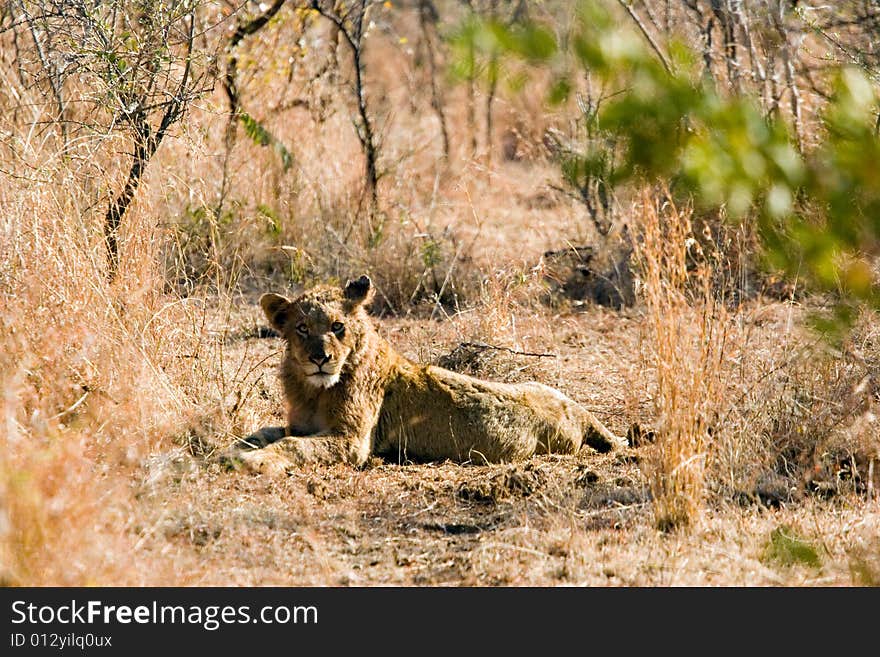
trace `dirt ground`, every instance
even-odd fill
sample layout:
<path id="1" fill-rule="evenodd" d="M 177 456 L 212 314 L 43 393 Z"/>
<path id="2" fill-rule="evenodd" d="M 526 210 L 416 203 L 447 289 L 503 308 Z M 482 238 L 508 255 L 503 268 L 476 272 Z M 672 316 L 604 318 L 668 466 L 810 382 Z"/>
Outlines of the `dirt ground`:
<path id="1" fill-rule="evenodd" d="M 139 535 L 132 560 L 139 570 L 161 562 L 174 564 L 163 579 L 187 585 L 307 585 L 504 586 L 853 585 L 876 584 L 880 522 L 878 502 L 862 495 L 808 496 L 791 503 L 773 504 L 711 496 L 702 517 L 687 531 L 663 533 L 655 529 L 646 479 L 641 467 L 644 446 L 605 456 L 585 448 L 578 455 L 536 457 L 524 463 L 500 465 L 400 464 L 374 460 L 361 471 L 345 465 L 305 469 L 281 478 L 223 470 L 209 459 L 182 447 L 153 455 L 139 470 L 134 489 L 140 524 L 130 529 Z M 543 354 L 527 357 L 498 349 L 464 352 L 455 348 L 469 339 L 477 319 L 467 316 L 441 322 L 407 319 L 378 319 L 379 330 L 401 351 L 413 359 L 436 362 L 446 354 L 462 370 L 501 380 L 535 379 L 559 387 L 590 409 L 614 431 L 623 434 L 630 424 L 649 412 L 649 400 L 635 382 L 645 380 L 638 313 L 591 307 L 587 311 L 550 313 L 519 321 L 516 350 Z M 281 340 L 256 337 L 260 320 L 257 305 L 246 305 L 230 334 L 227 361 L 254 367 L 255 392 L 249 402 L 262 424 L 282 422 L 282 402 L 275 374 Z M 790 321 L 792 309 L 785 304 L 760 305 L 751 314 L 760 341 L 773 345 Z M 206 441 L 220 447 L 227 440 L 215 435 Z M 807 548 L 807 557 L 798 557 L 798 546 Z"/>

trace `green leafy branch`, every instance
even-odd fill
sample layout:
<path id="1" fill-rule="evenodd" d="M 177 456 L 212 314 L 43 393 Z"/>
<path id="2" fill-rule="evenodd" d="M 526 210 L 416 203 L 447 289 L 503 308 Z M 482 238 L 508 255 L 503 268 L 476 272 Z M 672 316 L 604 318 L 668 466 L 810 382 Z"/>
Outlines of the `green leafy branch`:
<path id="1" fill-rule="evenodd" d="M 466 52 L 460 41 L 469 38 L 478 52 L 504 53 L 555 73 L 547 101 L 562 102 L 577 88 L 578 81 L 590 74 L 617 91 L 598 111 L 598 127 L 617 137 L 623 145 L 622 164 L 614 169 L 612 184 L 667 179 L 676 191 L 689 194 L 702 207 L 721 209 L 734 220 L 755 220 L 767 260 L 776 266 L 808 278 L 817 288 L 834 293 L 836 321 L 825 324 L 825 328 L 846 326 L 862 303 L 880 309 L 877 267 L 880 246 L 880 143 L 874 129 L 878 108 L 877 90 L 858 67 L 839 66 L 835 71 L 831 98 L 822 116 L 823 133 L 819 145 L 801 154 L 785 121 L 777 115 L 766 116 L 752 98 L 721 93 L 712 83 L 698 74 L 697 55 L 681 42 L 667 44 L 667 61 L 660 61 L 636 32 L 623 26 L 610 9 L 611 2 L 581 1 L 572 32 L 561 38 L 538 24 L 508 26 L 487 22 L 458 32 L 459 50 Z M 604 153 L 590 149 L 567 167 L 586 171 L 602 165 Z"/>

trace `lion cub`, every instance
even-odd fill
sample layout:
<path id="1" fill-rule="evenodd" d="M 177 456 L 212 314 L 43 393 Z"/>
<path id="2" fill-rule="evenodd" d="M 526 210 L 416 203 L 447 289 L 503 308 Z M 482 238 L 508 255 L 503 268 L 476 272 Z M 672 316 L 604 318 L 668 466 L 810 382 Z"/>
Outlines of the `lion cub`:
<path id="1" fill-rule="evenodd" d="M 266 427 L 235 445 L 231 460 L 258 471 L 280 471 L 303 464 L 345 462 L 359 467 L 374 453 L 402 461 L 509 462 L 544 453 L 574 453 L 585 443 L 601 452 L 624 446 L 627 441 L 614 435 L 588 411 L 555 389 L 539 383 L 507 384 L 482 380 L 430 365 L 417 364 L 401 356 L 377 333 L 364 309 L 375 293 L 369 278 L 364 275 L 341 288 L 321 286 L 307 291 L 292 301 L 275 294 L 264 294 L 259 301 L 271 325 L 287 340 L 280 373 L 289 410 L 287 427 Z"/>

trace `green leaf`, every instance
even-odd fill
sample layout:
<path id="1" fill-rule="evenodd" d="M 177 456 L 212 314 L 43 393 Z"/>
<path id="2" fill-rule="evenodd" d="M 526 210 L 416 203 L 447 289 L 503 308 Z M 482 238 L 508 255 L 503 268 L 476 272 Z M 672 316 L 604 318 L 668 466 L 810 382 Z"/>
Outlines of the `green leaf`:
<path id="1" fill-rule="evenodd" d="M 257 145 L 266 146 L 270 143 L 272 137 L 270 133 L 257 121 L 246 112 L 240 112 L 239 117 L 245 128 L 246 133 Z"/>
<path id="2" fill-rule="evenodd" d="M 551 87 L 548 97 L 548 102 L 553 105 L 557 105 L 567 100 L 571 93 L 572 89 L 570 80 L 566 77 L 559 77 L 554 82 Z"/>
<path id="3" fill-rule="evenodd" d="M 278 236 L 281 231 L 281 219 L 271 206 L 263 204 L 258 204 L 256 210 L 264 217 L 268 220 L 268 232 L 274 236 Z"/>
<path id="4" fill-rule="evenodd" d="M 249 138 L 256 144 L 260 146 L 267 146 L 271 145 L 280 157 L 284 171 L 287 171 L 293 163 L 293 158 L 291 154 L 284 144 L 273 135 L 259 122 L 246 112 L 240 111 L 238 115 L 239 119 L 242 123 Z"/>

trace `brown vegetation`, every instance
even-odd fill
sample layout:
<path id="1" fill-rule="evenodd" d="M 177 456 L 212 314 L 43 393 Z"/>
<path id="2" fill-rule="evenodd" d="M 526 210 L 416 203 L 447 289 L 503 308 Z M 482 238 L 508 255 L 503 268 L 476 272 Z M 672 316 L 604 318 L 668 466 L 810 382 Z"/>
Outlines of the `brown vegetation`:
<path id="1" fill-rule="evenodd" d="M 807 315 L 824 304 L 791 279 L 776 287 L 754 255 L 754 235 L 648 189 L 619 190 L 607 232 L 559 173 L 558 134 L 577 138 L 575 102 L 548 110 L 541 101 L 548 81 L 534 75 L 521 93 L 448 78 L 453 56 L 441 39 L 471 6 L 500 5 L 512 21 L 517 3 L 372 3 L 361 61 L 365 96 L 351 94 L 352 63 L 331 22 L 289 1 L 272 20 L 238 45 L 236 92 L 254 122 L 247 136 L 227 141 L 229 106 L 221 88 L 189 98 L 185 118 L 167 126 L 118 225 L 119 266 L 115 277 L 105 238 L 105 217 L 125 189 L 135 147 L 129 133 L 107 130 L 119 112 L 96 95 L 93 77 L 57 74 L 62 59 L 42 60 L 37 44 L 51 45 L 12 8 L 0 13 L 0 575 L 4 585 L 395 584 L 860 585 L 880 582 L 880 445 L 880 320 L 867 310 L 842 344 L 831 344 L 806 327 Z M 373 310 L 380 332 L 407 357 L 502 381 L 537 380 L 560 389 L 638 444 L 618 455 L 542 456 L 518 465 L 464 466 L 449 464 L 309 467 L 283 478 L 224 472 L 210 457 L 260 426 L 284 422 L 277 372 L 281 342 L 266 331 L 257 300 L 262 292 L 343 280 L 368 271 L 378 289 Z M 703 1 L 630 3 L 654 38 L 677 31 L 703 45 L 707 63 L 719 81 L 765 97 L 769 110 L 788 113 L 808 148 L 823 97 L 819 76 L 792 13 L 757 29 L 755 19 Z M 199 7 L 193 48 L 221 54 L 238 22 L 252 19 L 220 4 Z M 624 302 L 602 305 L 588 287 L 564 284 L 580 276 L 614 281 Z M 372 121 L 376 184 L 365 182 L 363 111 Z M 590 246 L 594 260 L 546 257 Z M 865 21 L 844 27 L 853 43 L 865 43 Z M 225 57 L 205 57 L 203 75 L 219 75 Z M 608 274 L 623 261 L 632 269 L 619 279 Z M 543 19 L 565 9 L 541 2 Z"/>

